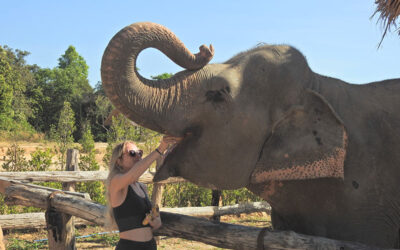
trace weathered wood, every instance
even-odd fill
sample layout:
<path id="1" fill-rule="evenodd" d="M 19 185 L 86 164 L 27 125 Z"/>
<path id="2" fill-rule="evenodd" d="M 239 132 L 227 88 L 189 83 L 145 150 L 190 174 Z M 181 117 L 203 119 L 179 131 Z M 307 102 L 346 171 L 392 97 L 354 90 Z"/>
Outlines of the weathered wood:
<path id="1" fill-rule="evenodd" d="M 98 181 L 105 181 L 108 175 L 108 171 L 44 171 L 30 171 L 28 172 L 0 172 L 0 178 L 5 179 L 15 180 L 23 182 L 62 182 L 60 183 L 69 182 L 75 182 Z M 148 184 L 148 183 L 152 183 L 153 178 L 153 174 L 146 172 L 139 179 L 140 182 Z M 185 182 L 186 180 L 182 178 L 176 177 L 172 177 L 158 183 L 166 184 L 167 183 L 172 183 Z"/>
<path id="2" fill-rule="evenodd" d="M 55 196 L 51 193 L 48 200 L 48 207 L 45 214 L 46 222 L 46 227 L 48 231 L 48 241 L 49 249 L 76 249 L 75 242 L 75 234 L 74 217 L 69 214 L 58 212 L 52 205 L 52 198 Z M 75 171 L 79 170 L 78 163 L 78 150 L 74 149 L 68 149 L 67 152 L 66 171 Z M 63 191 L 75 192 L 75 182 L 68 182 L 63 184 Z"/>
<path id="3" fill-rule="evenodd" d="M 190 216 L 200 217 L 204 217 L 208 218 L 216 215 L 221 216 L 223 215 L 236 214 L 258 212 L 265 212 L 270 213 L 270 208 L 267 202 L 256 202 L 254 203 L 243 204 L 221 207 L 199 207 L 177 208 L 161 208 L 161 211 L 173 213 L 177 213 Z M 15 229 L 38 228 L 46 228 L 45 217 L 44 212 L 38 212 L 36 213 L 13 214 L 7 215 L 0 215 L 0 225 L 2 225 L 4 229 Z M 84 225 L 93 224 L 93 223 L 83 219 L 76 217 L 74 222 L 76 226 L 79 225 Z"/>
<path id="4" fill-rule="evenodd" d="M 251 227 L 236 225 L 225 223 L 215 223 L 205 219 L 165 212 L 161 212 L 161 217 L 164 225 L 154 234 L 181 238 L 198 241 L 219 247 L 235 249 L 258 249 L 257 240 L 262 229 L 255 227 Z M 264 248 L 271 249 L 359 249 L 380 249 L 375 247 L 370 247 L 363 244 L 340 241 L 319 237 L 303 235 L 288 231 L 265 231 L 265 235 L 261 241 Z M 105 220 L 104 214 L 106 210 L 104 206 L 89 201 L 79 197 L 63 194 L 55 194 L 52 204 L 58 211 L 80 217 L 98 224 L 103 225 Z M 46 202 L 49 191 L 39 189 L 35 190 L 29 190 L 26 186 L 19 184 L 13 183 L 5 189 L 7 205 L 11 201 L 15 204 L 20 204 L 20 201 L 31 206 L 44 207 Z"/>
<path id="5" fill-rule="evenodd" d="M 79 151 L 75 149 L 68 149 L 67 154 L 66 171 L 79 171 L 79 167 L 78 162 Z M 64 191 L 68 191 L 75 192 L 75 186 L 76 180 L 75 180 L 71 182 L 65 182 L 62 184 L 63 188 Z"/>
<path id="6" fill-rule="evenodd" d="M 289 231 L 274 231 L 266 230 L 265 235 L 261 241 L 261 246 L 257 246 L 257 240 L 262 229 L 256 227 L 252 227 L 222 223 L 211 222 L 208 220 L 184 215 L 162 212 L 161 215 L 163 226 L 159 230 L 155 231 L 155 235 L 162 235 L 181 238 L 198 241 L 211 245 L 224 248 L 235 249 L 328 249 L 333 249 L 337 250 L 346 249 L 352 249 L 356 250 L 361 249 L 380 249 L 375 247 L 370 247 L 363 244 L 351 242 L 340 241 L 319 237 L 304 235 Z"/>
<path id="7" fill-rule="evenodd" d="M 43 212 L 37 212 L 33 213 L 14 214 L 4 215 L 0 215 L 0 224 L 5 230 L 12 229 L 21 229 L 42 228 L 46 228 L 45 213 Z M 88 221 L 75 216 L 74 222 L 75 226 L 86 225 L 94 225 L 94 223 Z"/>
<path id="8" fill-rule="evenodd" d="M 83 198 L 59 192 L 57 192 L 52 199 L 52 206 L 58 211 L 79 217 L 100 225 L 104 224 L 104 218 L 103 213 L 106 211 L 104 206 Z M 37 189 L 18 183 L 14 182 L 3 192 L 6 196 L 5 203 L 9 205 L 15 205 L 32 206 L 47 209 L 48 205 L 48 196 L 53 192 L 42 189 Z"/>
<path id="9" fill-rule="evenodd" d="M 200 217 L 204 217 L 208 218 L 216 215 L 220 216 L 225 215 L 246 213 L 259 212 L 265 212 L 270 213 L 270 208 L 267 202 L 256 202 L 254 203 L 243 204 L 221 207 L 199 207 L 177 208 L 160 208 L 164 212 L 177 213 L 190 216 Z M 38 228 L 46 228 L 45 220 L 45 216 L 43 212 L 38 212 L 36 213 L 13 214 L 7 215 L 0 215 L 0 225 L 2 225 L 4 229 L 15 229 Z M 83 219 L 76 217 L 75 220 L 75 225 L 84 225 L 93 224 L 93 223 Z"/>
<path id="10" fill-rule="evenodd" d="M 105 181 L 108 175 L 108 171 L 75 171 L 71 172 L 63 171 L 30 171 L 26 172 L 0 172 L 0 178 L 3 178 L 15 180 L 23 182 L 76 182 L 97 181 Z"/>
<path id="11" fill-rule="evenodd" d="M 208 217 L 228 215 L 246 213 L 261 212 L 265 212 L 270 214 L 271 210 L 270 205 L 266 202 L 256 202 L 250 203 L 239 204 L 228 206 L 219 207 L 217 206 L 195 207 L 170 208 L 162 208 L 161 211 L 197 217 Z"/>
<path id="12" fill-rule="evenodd" d="M 35 189 L 39 189 L 46 190 L 52 192 L 59 191 L 59 189 L 56 189 L 27 183 L 22 183 L 19 181 L 18 181 L 7 179 L 0 178 L 0 192 L 3 193 L 4 193 L 5 189 L 13 183 L 19 184 Z M 74 192 L 66 191 L 62 191 L 65 193 L 71 195 L 76 196 L 87 199 L 91 199 L 89 194 L 87 193 Z"/>
<path id="13" fill-rule="evenodd" d="M 6 188 L 10 186 L 11 184 L 11 182 L 9 181 L 1 181 L 2 179 L 0 178 L 0 192 L 3 193 L 5 192 Z"/>
<path id="14" fill-rule="evenodd" d="M 212 190 L 212 195 L 211 206 L 218 206 L 222 205 L 222 198 L 221 200 L 222 191 L 218 190 Z M 213 221 L 220 221 L 220 217 L 219 215 L 215 215 L 211 217 L 212 222 Z"/>

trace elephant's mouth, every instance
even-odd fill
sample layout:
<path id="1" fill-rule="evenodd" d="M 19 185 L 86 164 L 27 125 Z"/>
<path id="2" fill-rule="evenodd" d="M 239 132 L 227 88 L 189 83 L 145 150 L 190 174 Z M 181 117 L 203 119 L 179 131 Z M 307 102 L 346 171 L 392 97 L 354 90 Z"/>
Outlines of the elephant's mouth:
<path id="1" fill-rule="evenodd" d="M 177 172 L 177 165 L 179 162 L 178 158 L 183 158 L 178 156 L 180 155 L 179 150 L 181 143 L 174 145 L 168 149 L 166 153 L 164 153 L 164 157 L 161 164 L 157 169 L 154 175 L 153 182 L 159 182 L 178 175 Z"/>
<path id="2" fill-rule="evenodd" d="M 184 166 L 189 165 L 193 165 L 193 153 L 196 148 L 194 145 L 196 145 L 200 136 L 200 132 L 201 130 L 197 128 L 195 130 L 193 127 L 190 129 L 186 129 L 184 133 L 185 135 L 182 141 L 172 146 L 167 150 L 166 155 L 159 169 L 155 173 L 153 181 L 156 182 L 162 181 L 168 179 L 169 177 L 180 176 L 180 169 Z"/>
<path id="3" fill-rule="evenodd" d="M 178 143 L 174 145 L 169 147 L 167 150 L 164 154 L 164 161 L 162 162 L 168 161 L 168 158 L 175 153 L 177 146 L 178 148 L 180 143 Z"/>

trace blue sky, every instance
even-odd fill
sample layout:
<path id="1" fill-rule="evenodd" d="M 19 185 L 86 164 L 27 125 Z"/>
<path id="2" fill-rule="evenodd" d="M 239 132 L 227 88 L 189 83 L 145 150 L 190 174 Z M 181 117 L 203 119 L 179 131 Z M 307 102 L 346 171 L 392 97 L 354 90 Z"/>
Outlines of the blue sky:
<path id="1" fill-rule="evenodd" d="M 220 0 L 184 1 L 171 0 L 165 1 L 105 1 L 101 0 L 93 1 L 76 0 L 62 1 L 36 1 L 2 0 L 0 20 L 0 45 L 7 45 L 12 48 L 32 52 L 27 58 L 28 63 L 50 68 L 57 66 L 57 60 L 71 44 L 75 46 L 79 54 L 83 56 L 89 66 L 89 81 L 93 87 L 100 79 L 100 61 L 105 48 L 114 34 L 124 27 L 134 22 L 149 21 L 159 23 L 171 29 L 185 44 L 192 52 L 197 53 L 199 45 L 212 43 L 215 49 L 215 55 L 211 63 L 221 63 L 238 53 L 251 48 L 261 42 L 272 44 L 289 44 L 300 50 L 306 57 L 313 71 L 325 75 L 342 79 L 351 83 L 364 83 L 392 78 L 400 78 L 399 62 L 400 50 L 400 37 L 393 32 L 387 35 L 380 49 L 376 49 L 382 35 L 382 26 L 377 23 L 377 18 L 370 19 L 375 9 L 374 0 L 296 1 L 272 1 L 268 0 L 258 1 L 224 1 Z M 182 70 L 161 53 L 153 49 L 148 49 L 140 54 L 138 64 L 142 75 L 148 77 L 166 72 L 175 73 Z"/>

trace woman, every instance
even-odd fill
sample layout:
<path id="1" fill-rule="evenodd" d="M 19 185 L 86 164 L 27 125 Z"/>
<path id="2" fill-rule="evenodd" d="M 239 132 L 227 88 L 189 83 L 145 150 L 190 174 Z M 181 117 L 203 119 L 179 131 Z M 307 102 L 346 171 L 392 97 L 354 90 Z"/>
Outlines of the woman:
<path id="1" fill-rule="evenodd" d="M 107 181 L 107 196 L 109 204 L 110 219 L 118 225 L 120 240 L 117 245 L 116 249 L 157 249 L 156 243 L 153 237 L 152 230 L 158 229 L 161 225 L 161 220 L 159 216 L 149 221 L 149 224 L 143 225 L 142 223 L 146 215 L 151 209 L 151 204 L 147 192 L 146 186 L 138 182 L 139 177 L 147 170 L 154 161 L 162 157 L 170 144 L 175 144 L 181 140 L 181 138 L 168 136 L 164 136 L 159 145 L 155 150 L 142 160 L 143 151 L 139 149 L 135 143 L 131 142 L 126 142 L 118 144 L 113 151 L 110 163 L 110 172 Z"/>

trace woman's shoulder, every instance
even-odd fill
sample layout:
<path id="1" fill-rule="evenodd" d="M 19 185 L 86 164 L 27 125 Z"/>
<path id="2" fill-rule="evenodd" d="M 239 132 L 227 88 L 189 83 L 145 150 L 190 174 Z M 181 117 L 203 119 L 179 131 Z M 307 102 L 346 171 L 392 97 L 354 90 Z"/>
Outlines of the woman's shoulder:
<path id="1" fill-rule="evenodd" d="M 121 177 L 124 175 L 120 173 L 116 174 L 109 180 L 109 189 L 115 189 L 113 190 L 118 191 L 125 190 L 129 185 L 130 184 L 123 185 L 123 183 L 125 182 L 121 181 Z"/>

